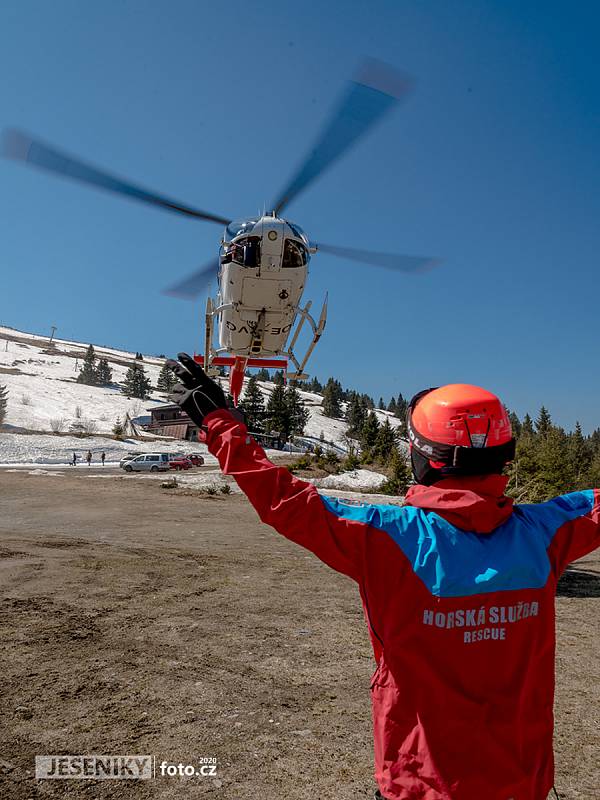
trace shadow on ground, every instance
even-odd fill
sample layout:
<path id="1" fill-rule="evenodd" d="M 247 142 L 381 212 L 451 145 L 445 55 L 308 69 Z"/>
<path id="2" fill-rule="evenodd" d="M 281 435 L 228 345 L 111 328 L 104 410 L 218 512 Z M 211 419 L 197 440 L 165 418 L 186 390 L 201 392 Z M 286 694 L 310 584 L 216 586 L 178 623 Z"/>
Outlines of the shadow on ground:
<path id="1" fill-rule="evenodd" d="M 577 566 L 569 566 L 560 579 L 558 584 L 557 593 L 557 597 L 590 598 L 600 598 L 600 574 L 595 572 L 590 571 Z"/>

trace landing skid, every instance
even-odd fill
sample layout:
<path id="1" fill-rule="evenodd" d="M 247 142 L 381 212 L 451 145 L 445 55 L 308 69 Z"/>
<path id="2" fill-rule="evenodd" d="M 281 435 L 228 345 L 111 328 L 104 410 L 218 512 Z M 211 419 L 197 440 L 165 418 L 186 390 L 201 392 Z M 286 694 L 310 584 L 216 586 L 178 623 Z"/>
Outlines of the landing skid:
<path id="1" fill-rule="evenodd" d="M 204 367 L 208 375 L 215 376 L 219 374 L 219 366 L 230 366 L 229 375 L 230 393 L 236 406 L 242 389 L 245 372 L 248 367 L 266 368 L 283 370 L 285 379 L 305 380 L 309 377 L 304 370 L 309 359 L 325 328 L 326 323 L 328 298 L 326 294 L 318 323 L 314 320 L 310 313 L 312 301 L 308 301 L 304 308 L 296 307 L 295 312 L 295 319 L 300 316 L 299 320 L 288 348 L 277 353 L 284 358 L 263 357 L 257 350 L 255 337 L 252 349 L 254 355 L 219 355 L 219 351 L 213 347 L 214 319 L 225 307 L 215 307 L 212 300 L 208 297 L 205 320 L 205 354 L 209 354 L 207 359 L 204 355 L 194 355 L 195 360 Z M 293 348 L 306 321 L 312 329 L 313 337 L 302 360 L 298 360 Z M 292 372 L 288 371 L 290 361 L 296 370 Z M 256 333 L 260 333 L 260 316 Z"/>

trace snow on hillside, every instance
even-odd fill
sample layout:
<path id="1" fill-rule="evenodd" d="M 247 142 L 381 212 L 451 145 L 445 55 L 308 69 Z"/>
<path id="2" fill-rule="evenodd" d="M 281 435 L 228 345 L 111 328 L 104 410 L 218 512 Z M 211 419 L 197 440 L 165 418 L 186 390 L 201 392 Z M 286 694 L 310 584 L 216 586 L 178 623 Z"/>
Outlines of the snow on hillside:
<path id="1" fill-rule="evenodd" d="M 126 398 L 117 385 L 110 387 L 94 387 L 75 383 L 87 345 L 55 340 L 55 347 L 48 349 L 48 339 L 0 327 L 0 383 L 8 388 L 8 403 L 6 425 L 38 431 L 51 431 L 53 421 L 63 420 L 64 431 L 77 418 L 91 421 L 96 433 L 111 433 L 117 417 L 124 419 L 126 412 L 132 418 L 147 414 L 147 408 L 165 401 L 165 395 L 153 392 L 150 400 L 144 401 Z M 102 347 L 95 348 L 97 356 L 107 358 L 112 369 L 115 384 L 122 383 L 128 368 L 134 362 L 135 354 Z M 150 380 L 155 385 L 163 360 L 155 357 L 144 357 L 143 365 Z"/>
<path id="2" fill-rule="evenodd" d="M 141 447 L 101 437 L 111 433 L 118 416 L 122 421 L 127 413 L 131 419 L 149 415 L 148 409 L 168 401 L 163 393 L 155 392 L 145 401 L 127 398 L 120 388 L 129 367 L 135 360 L 135 353 L 94 345 L 97 357 L 107 359 L 113 372 L 113 387 L 87 386 L 76 382 L 88 344 L 58 339 L 49 347 L 49 338 L 0 326 L 0 384 L 8 388 L 8 404 L 4 430 L 16 432 L 0 434 L 0 463 L 15 462 L 61 463 L 69 452 L 91 449 L 93 453 L 105 450 L 108 460 L 118 460 L 124 452 Z M 322 397 L 317 394 L 299 391 L 311 414 L 304 435 L 323 440 L 336 446 L 340 452 L 347 449 L 345 438 L 346 422 L 325 417 L 321 409 Z M 68 431 L 71 424 L 79 420 L 90 423 L 91 432 L 98 438 L 75 439 L 62 437 L 17 434 L 18 429 L 51 433 L 60 420 L 60 430 Z M 142 364 L 151 382 L 155 386 L 164 358 L 144 355 Z M 140 451 L 172 449 L 164 441 L 159 444 L 148 441 Z M 387 418 L 394 427 L 401 422 L 388 412 L 377 410 L 380 421 Z M 258 382 L 266 401 L 275 386 L 269 382 Z M 188 448 L 189 444 L 174 440 L 174 449 Z M 40 451 L 35 458 L 36 447 Z"/>

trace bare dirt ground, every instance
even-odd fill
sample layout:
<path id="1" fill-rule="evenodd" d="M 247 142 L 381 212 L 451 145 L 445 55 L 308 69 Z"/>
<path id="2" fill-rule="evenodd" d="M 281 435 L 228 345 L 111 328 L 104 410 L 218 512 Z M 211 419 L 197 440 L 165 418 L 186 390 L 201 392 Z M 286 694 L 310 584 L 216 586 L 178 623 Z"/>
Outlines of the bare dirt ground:
<path id="1" fill-rule="evenodd" d="M 225 800 L 360 800 L 373 796 L 368 679 L 374 668 L 356 586 L 262 524 L 244 497 L 238 495 L 205 497 L 160 489 L 160 482 L 121 477 L 27 475 L 23 473 L 0 473 L 1 676 L 0 683 L 0 799 L 59 798 L 221 798 Z M 564 577 L 558 602 L 558 682 L 556 712 L 557 786 L 561 800 L 597 800 L 600 796 L 600 655 L 598 645 L 600 597 L 600 555 L 581 561 Z M 218 777 L 160 777 L 147 781 L 34 781 L 34 755 L 59 753 L 154 754 L 159 762 L 197 765 L 202 757 L 217 757 Z"/>

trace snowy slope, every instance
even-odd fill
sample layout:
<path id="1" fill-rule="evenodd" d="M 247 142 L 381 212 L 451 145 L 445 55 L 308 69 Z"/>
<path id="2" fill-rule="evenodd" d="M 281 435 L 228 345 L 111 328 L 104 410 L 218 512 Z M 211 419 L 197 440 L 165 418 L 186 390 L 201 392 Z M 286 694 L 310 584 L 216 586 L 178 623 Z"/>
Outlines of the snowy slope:
<path id="1" fill-rule="evenodd" d="M 0 434 L 0 463 L 31 461 L 54 463 L 64 461 L 65 455 L 73 450 L 91 449 L 93 453 L 105 450 L 108 460 L 117 460 L 123 453 L 141 446 L 117 442 L 101 437 L 111 433 L 118 416 L 122 421 L 127 413 L 132 419 L 150 414 L 148 409 L 167 401 L 165 394 L 153 392 L 149 400 L 128 399 L 120 389 L 128 368 L 135 361 L 135 353 L 94 345 L 97 357 L 107 358 L 112 369 L 114 385 L 110 387 L 93 387 L 75 383 L 88 344 L 56 339 L 51 349 L 47 337 L 31 334 L 0 326 L 0 384 L 8 388 L 8 406 L 4 433 Z M 305 432 L 306 436 L 321 438 L 345 450 L 346 423 L 323 416 L 321 408 L 322 396 L 301 390 L 301 395 L 311 414 Z M 62 431 L 68 431 L 71 424 L 78 420 L 89 422 L 96 438 L 76 439 L 64 436 L 33 436 L 9 432 L 22 429 L 39 433 L 52 431 L 59 419 Z M 164 359 L 144 355 L 143 366 L 152 384 L 156 384 Z M 401 422 L 386 411 L 376 411 L 381 422 L 386 417 L 394 427 Z M 273 383 L 258 382 L 266 402 L 273 389 Z M 156 450 L 158 445 L 148 441 L 142 450 Z M 187 448 L 189 444 L 173 441 L 175 449 Z M 161 442 L 159 450 L 169 450 L 167 443 Z"/>

